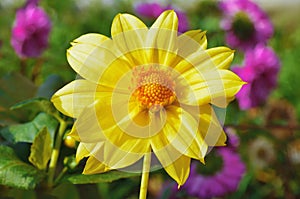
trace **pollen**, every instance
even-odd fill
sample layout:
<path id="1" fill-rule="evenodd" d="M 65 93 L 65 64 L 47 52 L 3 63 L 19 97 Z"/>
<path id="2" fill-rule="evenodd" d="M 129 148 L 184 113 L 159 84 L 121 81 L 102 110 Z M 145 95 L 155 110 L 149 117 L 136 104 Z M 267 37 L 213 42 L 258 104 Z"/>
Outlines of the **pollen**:
<path id="1" fill-rule="evenodd" d="M 135 87 L 134 95 L 142 107 L 156 111 L 160 110 L 163 107 L 171 104 L 175 101 L 176 97 L 174 90 L 175 90 L 175 83 L 172 79 L 170 72 L 165 70 L 162 70 L 157 67 L 151 67 L 147 69 L 143 68 L 139 70 L 135 71 L 134 77 Z"/>

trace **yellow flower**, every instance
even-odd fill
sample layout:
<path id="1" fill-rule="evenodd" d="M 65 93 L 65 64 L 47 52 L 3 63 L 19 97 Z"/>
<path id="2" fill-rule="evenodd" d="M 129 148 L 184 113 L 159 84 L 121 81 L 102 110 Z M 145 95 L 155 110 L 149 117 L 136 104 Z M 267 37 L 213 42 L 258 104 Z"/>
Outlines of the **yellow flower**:
<path id="1" fill-rule="evenodd" d="M 223 146 L 226 138 L 221 125 L 215 113 L 213 106 L 225 108 L 244 83 L 238 76 L 228 70 L 233 57 L 233 51 L 225 47 L 219 47 L 207 49 L 207 43 L 205 32 L 198 30 L 194 30 L 178 35 L 178 20 L 174 11 L 164 11 L 150 28 L 134 16 L 127 14 L 118 14 L 113 20 L 111 30 L 111 39 L 100 34 L 87 34 L 75 39 L 67 53 L 67 59 L 72 68 L 79 74 L 80 78 L 70 83 L 55 93 L 52 100 L 57 109 L 66 115 L 76 119 L 70 135 L 80 142 L 76 155 L 77 160 L 88 157 L 84 171 L 85 174 L 101 173 L 113 169 L 120 169 L 138 163 L 141 158 L 148 154 L 155 156 L 166 171 L 180 185 L 184 184 L 189 174 L 190 163 L 191 157 L 203 162 L 209 146 Z"/>

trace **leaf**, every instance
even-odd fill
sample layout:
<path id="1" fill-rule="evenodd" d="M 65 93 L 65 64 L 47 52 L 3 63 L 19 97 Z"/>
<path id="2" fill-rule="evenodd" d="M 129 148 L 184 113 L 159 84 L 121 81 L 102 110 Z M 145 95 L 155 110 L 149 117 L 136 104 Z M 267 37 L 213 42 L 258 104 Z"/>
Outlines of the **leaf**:
<path id="1" fill-rule="evenodd" d="M 7 146 L 0 145 L 0 153 L 2 154 L 0 160 L 0 184 L 13 187 L 25 189 L 34 189 L 41 181 L 45 176 L 45 173 L 42 172 L 36 169 L 32 166 L 25 163 L 18 159 L 13 150 L 13 149 Z"/>
<path id="2" fill-rule="evenodd" d="M 63 177 L 61 181 L 64 182 L 70 182 L 74 184 L 86 184 L 93 183 L 106 182 L 110 182 L 123 178 L 127 178 L 139 176 L 142 174 L 138 173 L 133 173 L 118 171 L 110 171 L 110 172 L 99 174 L 88 175 L 80 174 L 67 175 L 64 177 Z"/>
<path id="3" fill-rule="evenodd" d="M 13 110 L 20 110 L 25 111 L 30 118 L 32 118 L 36 116 L 39 112 L 44 112 L 50 114 L 50 115 L 56 112 L 58 112 L 57 111 L 51 102 L 47 99 L 40 97 L 36 97 L 38 98 L 34 98 L 19 102 L 13 105 L 10 109 Z"/>
<path id="4" fill-rule="evenodd" d="M 53 74 L 52 74 L 48 76 L 43 84 L 39 87 L 36 95 L 40 97 L 43 97 L 47 99 L 50 99 L 53 94 L 60 88 L 64 85 L 64 81 L 63 80 L 60 76 Z"/>
<path id="5" fill-rule="evenodd" d="M 36 136 L 43 127 L 47 127 L 47 128 L 49 132 L 53 143 L 53 139 L 55 134 L 55 132 L 58 126 L 58 121 L 53 117 L 47 114 L 42 112 L 43 113 L 40 113 L 30 122 L 22 124 L 12 125 L 4 128 L 0 130 L 0 135 L 4 137 L 7 141 L 14 143 L 21 142 L 25 142 L 32 143 L 34 140 Z"/>
<path id="6" fill-rule="evenodd" d="M 50 134 L 48 131 L 46 127 L 44 127 L 38 134 L 35 138 L 32 145 L 31 146 L 31 152 L 29 157 L 29 161 L 36 167 L 41 170 L 42 170 L 46 169 L 48 161 L 50 160 L 51 154 L 51 139 Z"/>
<path id="7" fill-rule="evenodd" d="M 17 112 L 9 110 L 9 107 L 18 102 L 26 99 L 31 98 L 35 95 L 37 89 L 36 87 L 30 80 L 18 73 L 11 73 L 4 76 L 0 79 L 0 117 L 1 123 L 7 124 L 16 121 L 24 121 L 27 115 L 26 114 L 21 112 Z"/>

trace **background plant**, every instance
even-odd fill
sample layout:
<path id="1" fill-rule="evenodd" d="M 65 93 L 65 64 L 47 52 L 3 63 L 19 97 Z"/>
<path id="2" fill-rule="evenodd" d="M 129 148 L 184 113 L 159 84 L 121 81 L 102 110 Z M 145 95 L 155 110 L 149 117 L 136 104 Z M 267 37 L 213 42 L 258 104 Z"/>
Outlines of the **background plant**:
<path id="1" fill-rule="evenodd" d="M 21 1 L 0 1 L 0 8 L 0 45 L 0 136 L 0 185 L 0 195 L 16 198 L 43 198 L 47 197 L 68 198 L 135 198 L 139 188 L 139 174 L 133 174 L 114 171 L 109 173 L 87 176 L 81 174 L 84 162 L 77 164 L 74 160 L 77 143 L 65 135 L 71 128 L 73 120 L 63 116 L 57 112 L 49 101 L 50 96 L 58 89 L 75 78 L 75 74 L 68 65 L 65 56 L 65 51 L 70 45 L 70 41 L 85 33 L 94 32 L 110 35 L 110 25 L 113 18 L 118 12 L 126 12 L 135 14 L 135 3 L 127 1 L 115 2 L 109 5 L 96 1 L 87 2 L 70 0 L 58 1 L 43 0 L 38 3 L 51 18 L 52 28 L 49 37 L 49 46 L 39 58 L 19 58 L 10 44 L 11 32 L 17 9 L 23 6 L 25 2 Z M 282 14 L 281 7 L 268 10 L 269 15 L 275 24 L 275 32 L 268 42 L 280 59 L 281 63 L 277 86 L 265 102 L 259 106 L 243 111 L 239 109 L 237 100 L 227 108 L 225 126 L 235 129 L 240 138 L 240 145 L 238 151 L 247 166 L 247 170 L 237 190 L 225 198 L 240 198 L 246 195 L 250 198 L 298 198 L 300 194 L 299 169 L 300 139 L 298 122 L 300 113 L 300 95 L 298 91 L 300 76 L 298 72 L 300 55 L 299 23 L 290 20 L 290 18 L 278 20 Z M 189 20 L 189 26 L 193 29 L 201 28 L 206 30 L 210 46 L 225 45 L 225 34 L 219 25 L 222 14 L 214 1 L 194 1 L 192 6 L 181 7 L 176 1 L 171 5 L 185 12 Z M 149 186 L 149 197 L 157 198 L 164 187 L 168 176 L 162 171 L 156 171 L 150 181 L 161 186 Z M 244 52 L 237 50 L 234 61 L 236 65 L 242 65 L 244 57 Z M 153 19 L 145 18 L 150 26 Z M 167 6 L 167 2 L 163 2 L 163 6 Z"/>

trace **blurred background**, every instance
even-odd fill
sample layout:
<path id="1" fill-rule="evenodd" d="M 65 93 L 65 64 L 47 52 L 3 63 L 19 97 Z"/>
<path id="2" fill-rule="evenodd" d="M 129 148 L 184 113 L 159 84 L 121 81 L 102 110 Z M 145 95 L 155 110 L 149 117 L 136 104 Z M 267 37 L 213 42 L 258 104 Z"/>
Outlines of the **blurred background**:
<path id="1" fill-rule="evenodd" d="M 33 118 L 28 115 L 9 110 L 11 106 L 23 100 L 38 97 L 49 99 L 55 91 L 76 78 L 76 74 L 66 62 L 66 50 L 74 39 L 86 33 L 99 33 L 109 36 L 111 23 L 116 13 L 129 13 L 139 16 L 149 27 L 161 11 L 167 9 L 175 9 L 180 21 L 182 32 L 192 29 L 207 30 L 208 47 L 228 46 L 236 50 L 232 68 L 248 85 L 227 108 L 224 128 L 230 137 L 228 147 L 231 147 L 232 159 L 226 159 L 223 152 L 217 151 L 208 157 L 206 166 L 196 164 L 193 176 L 199 176 L 210 185 L 216 187 L 220 185 L 220 190 L 214 193 L 199 182 L 200 177 L 184 186 L 178 191 L 169 177 L 161 170 L 150 173 L 149 198 L 278 198 L 293 199 L 300 198 L 300 128 L 299 124 L 300 108 L 300 22 L 300 0 L 254 0 L 249 3 L 250 8 L 237 0 L 221 1 L 227 2 L 230 9 L 220 6 L 220 1 L 200 0 L 139 1 L 119 0 L 44 0 L 36 1 L 14 0 L 0 0 L 0 126 L 3 130 L 7 126 L 28 122 Z M 140 178 L 138 176 L 110 182 L 76 185 L 63 182 L 47 195 L 40 194 L 38 189 L 30 190 L 18 189 L 8 186 L 0 186 L 0 198 L 137 198 Z M 28 2 L 42 9 L 45 12 L 26 25 L 27 29 L 37 30 L 34 37 L 39 39 L 36 49 L 33 44 L 28 46 L 24 35 L 13 34 L 13 29 L 27 23 L 18 18 L 16 14 L 20 8 L 25 9 Z M 76 145 L 65 138 L 62 148 L 62 157 L 75 155 Z M 220 184 L 227 184 L 218 178 L 231 178 L 236 180 L 224 188 Z M 237 174 L 226 170 L 227 162 L 234 169 L 236 165 L 241 171 Z M 26 162 L 28 154 L 18 152 L 18 157 Z M 204 194 L 197 193 L 193 190 L 208 189 Z M 1 132 L 0 141 L 4 143 L 8 142 Z M 256 30 L 260 36 L 251 38 Z M 246 74 L 244 67 L 252 71 Z M 271 25 L 268 31 L 267 29 L 269 21 Z M 28 55 L 28 51 L 37 53 Z M 235 15 L 242 12 L 245 15 Z M 214 182 L 216 175 L 218 179 Z"/>

